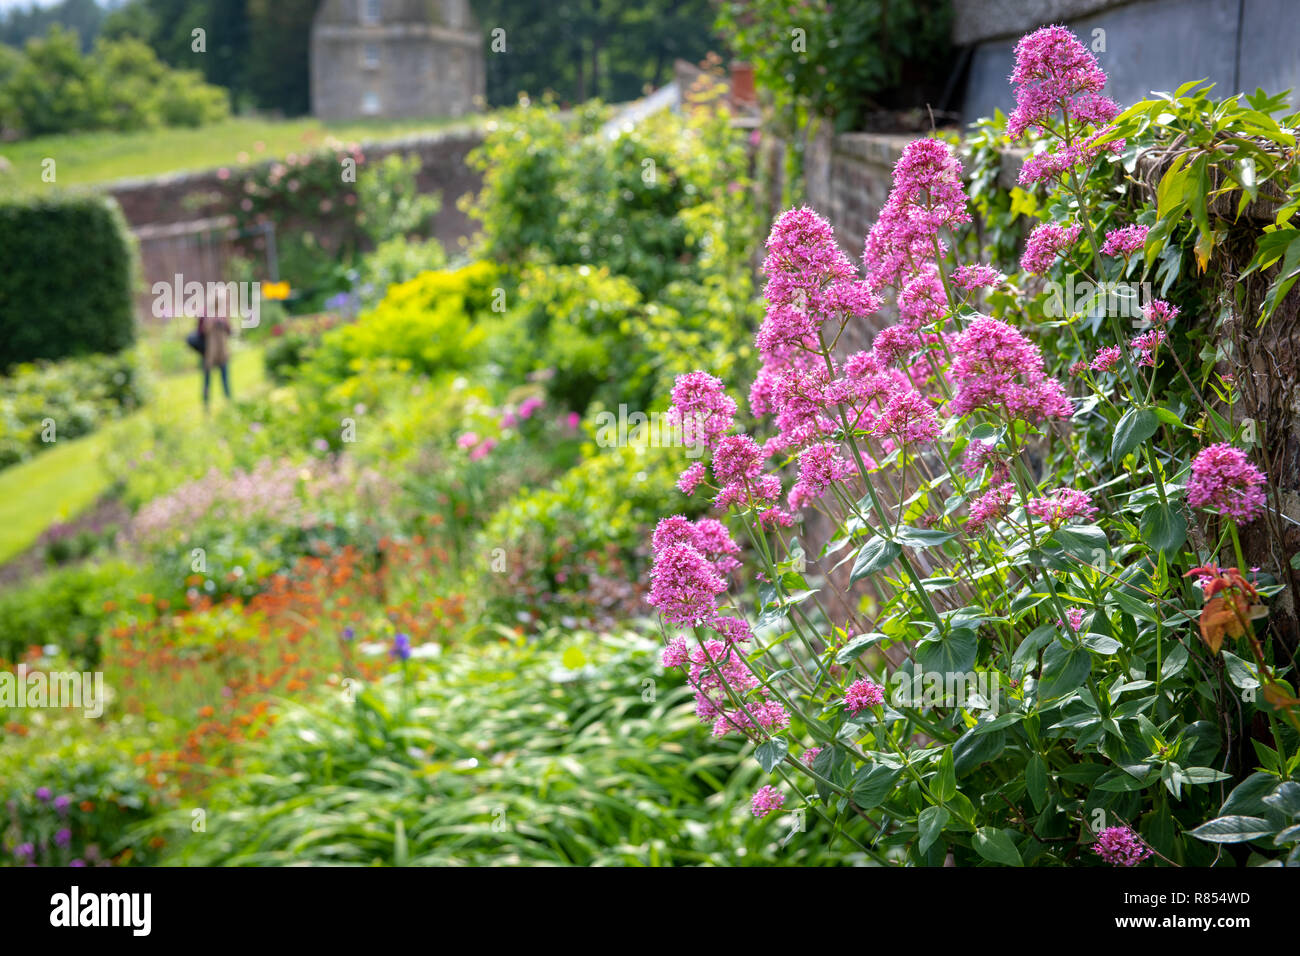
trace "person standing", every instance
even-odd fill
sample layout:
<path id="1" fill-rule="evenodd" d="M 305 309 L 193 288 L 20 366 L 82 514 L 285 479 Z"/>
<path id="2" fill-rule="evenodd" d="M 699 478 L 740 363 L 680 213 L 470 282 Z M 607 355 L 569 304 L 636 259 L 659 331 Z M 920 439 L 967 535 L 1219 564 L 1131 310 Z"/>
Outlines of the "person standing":
<path id="1" fill-rule="evenodd" d="M 223 390 L 228 402 L 231 396 L 228 369 L 229 357 L 229 342 L 231 327 L 228 319 L 223 316 L 200 317 L 199 328 L 203 343 L 203 383 L 202 396 L 205 409 L 209 406 L 210 379 L 213 368 L 219 369 Z"/>

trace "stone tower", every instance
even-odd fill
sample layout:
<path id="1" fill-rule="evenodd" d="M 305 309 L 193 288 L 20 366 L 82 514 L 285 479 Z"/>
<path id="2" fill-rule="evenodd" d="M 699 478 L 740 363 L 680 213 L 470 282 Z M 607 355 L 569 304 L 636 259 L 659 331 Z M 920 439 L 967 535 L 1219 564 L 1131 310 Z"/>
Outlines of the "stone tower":
<path id="1" fill-rule="evenodd" d="M 314 16 L 311 38 L 311 97 L 313 114 L 324 119 L 384 118 L 458 116 L 481 108 L 484 86 L 484 58 L 481 34 L 466 0 L 323 0 Z"/>

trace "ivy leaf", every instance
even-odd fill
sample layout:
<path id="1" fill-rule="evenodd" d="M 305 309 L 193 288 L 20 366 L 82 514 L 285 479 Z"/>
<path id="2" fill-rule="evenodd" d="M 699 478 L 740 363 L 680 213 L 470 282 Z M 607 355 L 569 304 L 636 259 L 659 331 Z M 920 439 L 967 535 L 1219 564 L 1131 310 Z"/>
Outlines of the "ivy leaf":
<path id="1" fill-rule="evenodd" d="M 788 742 L 782 737 L 777 736 L 766 741 L 756 747 L 755 756 L 765 772 L 771 773 L 775 767 L 781 763 L 787 755 L 789 747 Z"/>
<path id="2" fill-rule="evenodd" d="M 1124 414 L 1117 425 L 1113 436 L 1111 452 L 1112 462 L 1117 464 L 1136 447 L 1154 435 L 1159 425 L 1159 418 L 1151 407 L 1132 408 Z"/>
<path id="3" fill-rule="evenodd" d="M 884 569 L 894 562 L 901 553 L 902 547 L 897 541 L 876 536 L 869 541 L 860 549 L 850 576 L 850 584 Z"/>

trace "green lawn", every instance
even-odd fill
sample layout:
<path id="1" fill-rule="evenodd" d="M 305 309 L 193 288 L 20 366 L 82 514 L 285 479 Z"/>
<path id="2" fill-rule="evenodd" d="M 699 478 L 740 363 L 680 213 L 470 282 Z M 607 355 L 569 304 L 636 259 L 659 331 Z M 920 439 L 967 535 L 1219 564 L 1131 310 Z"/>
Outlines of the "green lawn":
<path id="1" fill-rule="evenodd" d="M 201 415 L 200 380 L 197 370 L 156 380 L 150 404 L 126 419 L 118 420 L 93 433 L 74 440 L 58 442 L 54 449 L 0 472 L 0 563 L 26 550 L 52 523 L 69 520 L 91 506 L 110 487 L 110 478 L 102 466 L 102 453 L 132 418 L 162 414 L 170 418 Z M 265 382 L 261 349 L 248 348 L 235 353 L 231 365 L 232 386 L 245 396 Z M 223 401 L 218 380 L 214 382 L 214 403 Z"/>
<path id="2" fill-rule="evenodd" d="M 55 159 L 57 187 L 94 184 L 121 179 L 239 165 L 239 153 L 247 153 L 249 164 L 322 145 L 328 135 L 345 142 L 389 139 L 444 128 L 458 122 L 449 118 L 325 122 L 314 118 L 283 120 L 241 117 L 200 128 L 157 129 L 124 133 L 105 132 L 59 135 L 0 145 L 0 153 L 11 165 L 9 172 L 0 172 L 0 190 L 49 187 L 42 179 L 43 160 Z"/>

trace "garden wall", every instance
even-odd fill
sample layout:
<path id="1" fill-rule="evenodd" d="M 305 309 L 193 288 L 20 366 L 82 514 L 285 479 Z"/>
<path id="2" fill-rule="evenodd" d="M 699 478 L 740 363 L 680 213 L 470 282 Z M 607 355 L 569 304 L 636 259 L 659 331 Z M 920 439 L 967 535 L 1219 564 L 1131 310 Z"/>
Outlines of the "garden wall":
<path id="1" fill-rule="evenodd" d="M 199 282 L 230 280 L 225 264 L 235 249 L 229 226 L 242 198 L 243 178 L 234 172 L 224 179 L 216 169 L 147 179 L 118 181 L 103 188 L 119 203 L 138 240 L 140 266 L 146 294 L 155 281 L 171 281 L 177 271 Z M 423 164 L 417 181 L 421 192 L 441 192 L 442 205 L 433 222 L 432 234 L 450 253 L 460 249 L 474 232 L 474 222 L 457 206 L 460 196 L 480 191 L 481 175 L 467 164 L 466 155 L 483 141 L 484 132 L 478 125 L 361 146 L 366 162 L 373 162 L 393 153 L 418 156 Z M 334 216 L 324 215 L 305 226 L 329 249 L 350 223 L 342 205 Z M 139 300 L 144 306 L 150 301 L 147 294 Z"/>

